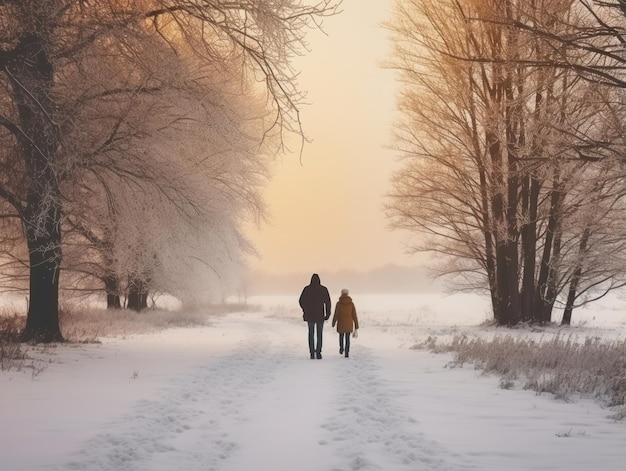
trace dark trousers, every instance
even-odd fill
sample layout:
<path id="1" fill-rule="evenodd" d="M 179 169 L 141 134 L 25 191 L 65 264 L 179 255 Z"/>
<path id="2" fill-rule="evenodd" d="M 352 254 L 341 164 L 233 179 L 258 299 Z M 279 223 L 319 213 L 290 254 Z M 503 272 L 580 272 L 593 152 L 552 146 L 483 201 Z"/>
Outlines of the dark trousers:
<path id="1" fill-rule="evenodd" d="M 349 352 L 350 348 L 350 338 L 351 334 L 352 333 L 349 332 L 345 333 L 339 333 L 339 341 L 340 349 L 346 351 L 344 352 Z M 345 344 L 345 349 L 344 347 Z"/>
<path id="2" fill-rule="evenodd" d="M 324 320 L 315 322 L 307 321 L 308 325 L 308 335 L 309 349 L 311 354 L 316 353 L 320 354 L 322 350 L 322 340 Z M 317 337 L 317 346 L 315 343 L 315 337 Z"/>

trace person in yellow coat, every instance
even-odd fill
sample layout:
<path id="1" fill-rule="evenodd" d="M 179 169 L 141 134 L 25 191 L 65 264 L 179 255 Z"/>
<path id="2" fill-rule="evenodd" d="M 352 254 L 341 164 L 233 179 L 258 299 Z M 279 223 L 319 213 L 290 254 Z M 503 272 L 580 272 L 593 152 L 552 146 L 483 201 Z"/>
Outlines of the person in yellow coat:
<path id="1" fill-rule="evenodd" d="M 349 295 L 349 289 L 342 289 L 340 298 L 336 304 L 332 324 L 333 328 L 337 324 L 337 331 L 339 334 L 339 353 L 343 355 L 345 351 L 345 357 L 349 358 L 350 342 L 350 337 L 354 329 L 355 332 L 359 328 L 359 324 L 357 315 L 355 305 L 352 299 Z"/>

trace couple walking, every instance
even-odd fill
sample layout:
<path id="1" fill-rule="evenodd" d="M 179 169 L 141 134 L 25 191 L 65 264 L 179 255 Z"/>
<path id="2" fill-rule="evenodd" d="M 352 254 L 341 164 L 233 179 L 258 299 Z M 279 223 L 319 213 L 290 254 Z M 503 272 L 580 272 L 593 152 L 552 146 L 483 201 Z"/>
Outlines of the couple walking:
<path id="1" fill-rule="evenodd" d="M 299 303 L 303 311 L 303 320 L 308 323 L 308 341 L 311 359 L 321 359 L 323 329 L 324 321 L 330 319 L 331 302 L 328 289 L 322 285 L 318 274 L 313 274 L 309 285 L 305 286 L 299 298 Z M 355 306 L 347 289 L 342 289 L 340 298 L 336 304 L 332 324 L 333 328 L 336 324 L 339 337 L 339 352 L 349 358 L 350 336 L 354 330 L 356 337 L 356 331 L 359 327 Z"/>

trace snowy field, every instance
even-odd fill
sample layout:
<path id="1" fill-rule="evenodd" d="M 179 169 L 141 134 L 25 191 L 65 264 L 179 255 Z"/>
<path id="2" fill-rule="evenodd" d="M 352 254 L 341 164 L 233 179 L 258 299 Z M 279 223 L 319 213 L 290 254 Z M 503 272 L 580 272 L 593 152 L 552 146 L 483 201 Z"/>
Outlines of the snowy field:
<path id="1" fill-rule="evenodd" d="M 326 325 L 322 360 L 309 360 L 305 326 L 297 305 L 297 297 L 261 297 L 249 299 L 255 310 L 214 317 L 208 327 L 172 329 L 156 333 L 102 339 L 102 344 L 55 345 L 38 354 L 47 367 L 37 374 L 13 371 L 0 373 L 0 471 L 227 471 L 474 470 L 485 471 L 522 470 L 623 470 L 626 465 L 626 423 L 609 419 L 610 411 L 593 402 L 581 399 L 568 403 L 529 391 L 500 389 L 498 378 L 483 376 L 471 367 L 447 368 L 450 357 L 411 348 L 429 336 L 444 338 L 456 333 L 492 335 L 499 329 L 478 326 L 489 317 L 486 300 L 474 295 L 354 296 L 361 324 L 359 339 L 353 339 L 350 359 L 339 356 L 337 334 Z M 626 301 L 608 298 L 604 303 L 574 313 L 574 326 L 565 331 L 583 339 L 587 336 L 624 338 L 626 331 Z M 562 329 L 550 328 L 534 334 L 552 336 Z"/>

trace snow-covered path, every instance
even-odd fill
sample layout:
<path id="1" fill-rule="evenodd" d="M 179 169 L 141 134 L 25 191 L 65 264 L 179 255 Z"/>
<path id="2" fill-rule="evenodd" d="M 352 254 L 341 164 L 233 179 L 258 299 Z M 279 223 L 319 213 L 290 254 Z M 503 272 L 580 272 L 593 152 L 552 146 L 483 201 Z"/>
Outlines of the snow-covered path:
<path id="1" fill-rule="evenodd" d="M 263 319 L 247 321 L 234 350 L 213 360 L 209 359 L 185 374 L 174 376 L 150 398 L 137 401 L 123 415 L 105 423 L 103 430 L 83 443 L 74 457 L 50 469 L 71 470 L 133 471 L 137 470 L 234 471 L 247 469 L 250 463 L 256 463 L 260 469 L 311 471 L 325 469 L 332 470 L 379 469 L 391 470 L 436 469 L 463 469 L 459 459 L 448 460 L 449 452 L 419 433 L 417 421 L 394 403 L 392 392 L 380 376 L 380 369 L 370 349 L 362 348 L 348 360 L 336 352 L 336 334 L 327 327 L 324 360 L 310 360 L 306 353 L 303 325 Z"/>
<path id="2" fill-rule="evenodd" d="M 239 313 L 216 319 L 213 327 L 167 331 L 159 335 L 107 341 L 101 346 L 83 346 L 78 353 L 58 352 L 62 360 L 33 381 L 11 376 L 0 390 L 0 401 L 5 427 L 0 432 L 2 471 L 242 471 L 252 469 L 280 471 L 340 471 L 363 470 L 406 471 L 429 470 L 586 470 L 596 468 L 606 471 L 621 470 L 625 459 L 626 427 L 621 423 L 613 423 L 597 405 L 583 401 L 569 404 L 526 391 L 498 389 L 498 379 L 481 377 L 473 368 L 444 369 L 448 357 L 398 347 L 398 339 L 406 340 L 407 328 L 364 328 L 361 337 L 354 341 L 349 360 L 338 354 L 337 337 L 329 325 L 325 330 L 324 360 L 309 360 L 305 324 L 291 316 L 256 313 Z M 49 445 L 29 454 L 32 441 Z M 61 402 L 67 410 L 63 413 L 48 412 Z"/>

